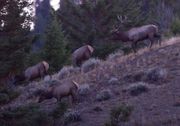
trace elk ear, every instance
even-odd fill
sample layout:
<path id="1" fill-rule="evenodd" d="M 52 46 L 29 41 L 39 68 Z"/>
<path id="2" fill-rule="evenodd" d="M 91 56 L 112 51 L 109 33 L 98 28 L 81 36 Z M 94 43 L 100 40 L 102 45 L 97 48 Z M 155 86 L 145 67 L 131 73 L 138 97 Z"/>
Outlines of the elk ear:
<path id="1" fill-rule="evenodd" d="M 72 80 L 73 84 L 75 84 L 78 89 L 79 89 L 80 86 L 79 85 L 76 81 L 73 80 L 73 82 Z"/>
<path id="2" fill-rule="evenodd" d="M 94 49 L 93 47 L 92 49 L 92 47 L 88 45 L 88 48 L 91 53 L 93 53 Z"/>

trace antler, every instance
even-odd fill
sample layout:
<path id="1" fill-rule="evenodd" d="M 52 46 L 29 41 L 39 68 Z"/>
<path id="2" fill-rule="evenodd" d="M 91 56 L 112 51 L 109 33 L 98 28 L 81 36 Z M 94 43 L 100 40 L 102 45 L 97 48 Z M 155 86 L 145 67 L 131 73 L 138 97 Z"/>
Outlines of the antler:
<path id="1" fill-rule="evenodd" d="M 124 24 L 124 23 L 129 21 L 127 16 L 125 15 L 117 15 L 116 17 L 118 21 L 118 23 L 114 25 L 111 31 L 109 32 L 111 33 L 120 31 L 118 30 L 121 29 L 122 24 Z"/>
<path id="2" fill-rule="evenodd" d="M 122 24 L 129 21 L 127 16 L 125 15 L 117 15 L 117 20 Z"/>

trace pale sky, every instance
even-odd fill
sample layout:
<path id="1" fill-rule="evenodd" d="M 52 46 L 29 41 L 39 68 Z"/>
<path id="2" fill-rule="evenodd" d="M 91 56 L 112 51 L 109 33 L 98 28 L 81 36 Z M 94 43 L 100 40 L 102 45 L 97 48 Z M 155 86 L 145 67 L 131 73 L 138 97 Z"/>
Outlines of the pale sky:
<path id="1" fill-rule="evenodd" d="M 59 4 L 60 0 L 50 0 L 50 3 L 52 7 L 56 10 L 59 8 Z M 35 29 L 34 28 L 34 23 L 32 21 L 31 26 L 31 30 Z M 32 1 L 34 0 L 29 0 Z M 44 0 L 40 0 L 42 1 Z"/>
<path id="2" fill-rule="evenodd" d="M 60 0 L 52 0 L 50 1 L 51 7 L 52 5 L 54 9 L 57 10 L 59 8 L 59 4 Z"/>

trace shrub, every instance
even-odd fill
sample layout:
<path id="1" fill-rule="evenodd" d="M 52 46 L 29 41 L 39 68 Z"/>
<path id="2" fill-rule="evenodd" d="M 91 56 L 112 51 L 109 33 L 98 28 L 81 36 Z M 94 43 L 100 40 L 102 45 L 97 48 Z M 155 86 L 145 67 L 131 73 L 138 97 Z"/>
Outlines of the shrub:
<path id="1" fill-rule="evenodd" d="M 132 106 L 122 105 L 120 105 L 120 106 L 111 110 L 110 117 L 110 122 L 106 123 L 105 126 L 119 126 L 117 125 L 121 122 L 127 122 L 129 120 L 129 116 L 131 115 L 133 108 Z"/>
<path id="2" fill-rule="evenodd" d="M 64 124 L 67 124 L 73 122 L 81 121 L 80 112 L 78 111 L 68 111 L 70 112 L 66 112 L 64 115 Z"/>
<path id="3" fill-rule="evenodd" d="M 67 104 L 63 102 L 59 102 L 58 105 L 54 110 L 52 114 L 53 117 L 55 118 L 59 118 L 63 116 L 67 110 L 68 106 Z"/>
<path id="4" fill-rule="evenodd" d="M 74 75 L 80 72 L 80 69 L 79 68 L 75 68 L 72 66 L 66 66 L 64 67 L 59 71 L 58 75 L 59 79 L 63 79 L 72 75 Z"/>
<path id="5" fill-rule="evenodd" d="M 155 82 L 159 81 L 163 81 L 167 78 L 168 74 L 167 70 L 162 68 L 155 68 L 148 70 L 146 73 L 146 81 Z"/>
<path id="6" fill-rule="evenodd" d="M 0 124 L 2 124 L 4 126 L 44 126 L 44 125 L 48 126 L 52 125 L 52 120 L 48 115 L 48 114 L 39 109 L 39 106 L 34 104 L 30 104 L 30 105 L 23 106 L 12 109 L 2 111 L 0 114 Z"/>
<path id="7" fill-rule="evenodd" d="M 95 42 L 94 47 L 96 51 L 94 53 L 95 58 L 96 57 L 100 57 L 101 59 L 105 59 L 108 55 L 114 52 L 115 50 L 120 49 L 124 46 L 123 45 L 122 43 L 113 43 L 113 41 L 106 41 L 108 42 L 100 41 L 102 42 L 98 41 L 98 43 L 96 43 Z"/>
<path id="8" fill-rule="evenodd" d="M 96 100 L 98 101 L 102 101 L 110 99 L 112 96 L 112 92 L 108 89 L 104 89 L 106 90 L 102 90 L 99 94 L 96 95 Z"/>
<path id="9" fill-rule="evenodd" d="M 5 93 L 0 93 L 0 104 L 3 104 L 8 102 L 9 100 L 9 96 Z"/>
<path id="10" fill-rule="evenodd" d="M 149 85 L 143 82 L 140 82 L 132 84 L 130 86 L 125 89 L 124 90 L 124 91 L 128 91 L 132 96 L 136 96 L 140 94 L 148 91 L 149 89 Z"/>
<path id="11" fill-rule="evenodd" d="M 109 79 L 111 80 L 108 81 L 108 84 L 112 85 L 119 84 L 119 80 L 117 78 L 113 77 Z"/>
<path id="12" fill-rule="evenodd" d="M 84 96 L 88 94 L 90 90 L 90 86 L 87 84 L 83 84 L 82 86 L 81 84 L 78 90 L 78 92 L 79 94 Z"/>
<path id="13" fill-rule="evenodd" d="M 177 17 L 177 19 L 176 17 L 172 23 L 171 28 L 172 33 L 176 35 L 176 34 L 180 34 L 180 18 Z"/>
<path id="14" fill-rule="evenodd" d="M 124 56 L 124 51 L 120 50 L 116 52 L 109 55 L 107 59 L 111 61 L 116 60 L 116 59 L 121 57 Z"/>
<path id="15" fill-rule="evenodd" d="M 100 106 L 96 106 L 92 109 L 97 112 L 103 111 L 103 110 Z"/>
<path id="16" fill-rule="evenodd" d="M 151 69 L 146 70 L 148 71 L 139 72 L 135 74 L 130 74 L 123 77 L 123 79 L 127 82 L 131 82 L 129 83 L 143 81 L 153 83 L 158 83 L 162 82 L 166 80 L 168 76 L 168 72 L 167 69 L 161 68 L 153 68 Z"/>
<path id="17" fill-rule="evenodd" d="M 11 100 L 17 98 L 20 94 L 21 93 L 16 91 L 12 91 L 8 93 L 9 97 Z"/>
<path id="18" fill-rule="evenodd" d="M 92 58 L 86 61 L 82 64 L 82 71 L 85 73 L 90 71 L 100 65 L 101 61 L 98 59 Z"/>

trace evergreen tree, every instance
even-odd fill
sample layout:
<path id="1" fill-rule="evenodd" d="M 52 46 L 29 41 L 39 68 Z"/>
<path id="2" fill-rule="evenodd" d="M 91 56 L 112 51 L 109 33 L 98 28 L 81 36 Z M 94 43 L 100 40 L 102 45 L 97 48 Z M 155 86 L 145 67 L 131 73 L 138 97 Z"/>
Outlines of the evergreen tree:
<path id="1" fill-rule="evenodd" d="M 50 24 L 45 33 L 45 44 L 43 50 L 42 49 L 43 59 L 46 60 L 50 65 L 50 72 L 54 72 L 59 70 L 65 63 L 67 63 L 69 56 L 69 54 L 66 48 L 67 44 L 67 40 L 63 33 L 62 28 L 60 23 L 57 19 L 55 14 L 53 12 L 52 16 L 52 20 Z"/>
<path id="2" fill-rule="evenodd" d="M 71 49 L 73 50 L 83 45 L 84 44 L 88 44 L 92 45 L 96 48 L 96 52 L 100 52 L 103 57 L 108 53 L 113 52 L 111 51 L 118 47 L 122 45 L 118 44 L 112 44 L 105 39 L 110 33 L 113 28 L 113 27 L 120 26 L 121 30 L 127 29 L 131 27 L 137 26 L 141 24 L 146 20 L 140 12 L 141 8 L 141 2 L 137 2 L 137 0 L 92 0 L 94 1 L 87 0 L 83 0 L 81 4 L 77 4 L 75 3 L 71 0 L 61 0 L 61 5 L 62 5 L 59 11 L 58 12 L 58 17 L 62 20 L 64 31 L 65 29 L 66 33 L 70 35 L 71 41 Z M 107 43 L 109 43 L 109 50 L 107 49 L 106 42 Z M 106 49 L 101 48 L 105 46 Z M 99 56 L 99 53 L 95 55 Z M 102 54 L 103 50 L 104 54 Z M 114 48 L 111 47 L 113 46 Z"/>
<path id="3" fill-rule="evenodd" d="M 31 13 L 24 11 L 24 8 L 30 7 L 31 5 L 28 0 L 23 0 L 25 1 L 19 0 L 6 0 L 6 2 L 1 4 L 0 13 L 0 40 L 0 67 L 0 77 L 6 76 L 11 72 L 15 73 L 23 70 L 24 66 L 25 57 L 29 50 L 30 44 L 33 38 L 33 37 L 29 35 L 30 31 L 30 25 L 31 17 L 32 17 Z"/>

